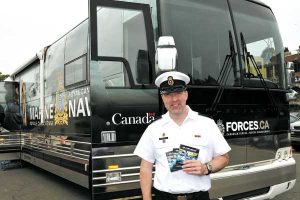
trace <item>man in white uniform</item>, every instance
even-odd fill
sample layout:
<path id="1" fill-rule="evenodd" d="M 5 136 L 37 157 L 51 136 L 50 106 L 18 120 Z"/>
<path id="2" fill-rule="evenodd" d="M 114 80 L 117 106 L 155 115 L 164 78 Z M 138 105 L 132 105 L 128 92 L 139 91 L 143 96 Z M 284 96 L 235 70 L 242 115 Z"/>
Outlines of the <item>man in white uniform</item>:
<path id="1" fill-rule="evenodd" d="M 222 169 L 228 164 L 229 160 L 228 153 L 231 149 L 222 135 L 214 121 L 211 119 L 200 115 L 192 110 L 186 104 L 188 93 L 186 89 L 190 80 L 188 76 L 180 72 L 173 71 L 166 72 L 157 77 L 155 84 L 159 87 L 161 96 L 165 106 L 168 112 L 148 126 L 140 140 L 134 152 L 137 155 L 142 158 L 140 170 L 140 182 L 143 198 L 145 200 L 152 200 L 152 194 L 155 194 L 155 199 L 159 199 L 163 200 L 174 199 L 182 200 L 186 199 L 209 200 L 209 196 L 208 191 L 211 186 L 211 182 L 209 174 L 216 172 Z M 152 172 L 155 163 L 154 191 L 152 191 Z"/>

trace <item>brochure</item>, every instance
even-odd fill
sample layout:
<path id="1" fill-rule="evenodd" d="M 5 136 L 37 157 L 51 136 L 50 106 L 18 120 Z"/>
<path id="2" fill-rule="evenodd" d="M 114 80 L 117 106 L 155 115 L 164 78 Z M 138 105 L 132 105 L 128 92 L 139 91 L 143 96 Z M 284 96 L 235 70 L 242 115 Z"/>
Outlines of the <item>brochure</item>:
<path id="1" fill-rule="evenodd" d="M 181 144 L 179 148 L 174 148 L 173 150 L 166 153 L 167 158 L 169 166 L 171 172 L 177 171 L 182 169 L 183 162 L 186 160 L 197 160 L 199 153 L 199 149 L 185 145 Z"/>

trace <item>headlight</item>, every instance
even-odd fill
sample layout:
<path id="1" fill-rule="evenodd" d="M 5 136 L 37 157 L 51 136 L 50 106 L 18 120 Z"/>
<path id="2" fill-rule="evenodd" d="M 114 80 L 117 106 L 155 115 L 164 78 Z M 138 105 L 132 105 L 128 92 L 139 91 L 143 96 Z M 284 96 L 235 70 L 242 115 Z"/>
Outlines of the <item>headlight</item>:
<path id="1" fill-rule="evenodd" d="M 284 147 L 286 148 L 281 148 L 277 150 L 275 157 L 275 159 L 281 161 L 283 160 L 287 160 L 292 157 L 292 148 L 290 147 Z"/>

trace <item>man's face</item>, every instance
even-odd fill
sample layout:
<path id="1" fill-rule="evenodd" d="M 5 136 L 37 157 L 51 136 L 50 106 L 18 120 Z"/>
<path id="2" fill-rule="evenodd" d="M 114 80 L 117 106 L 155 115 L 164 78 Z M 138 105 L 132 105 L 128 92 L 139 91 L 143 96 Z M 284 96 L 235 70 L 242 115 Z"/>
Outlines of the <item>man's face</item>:
<path id="1" fill-rule="evenodd" d="M 170 113 L 170 114 L 175 115 L 179 115 L 183 114 L 186 107 L 186 103 L 188 96 L 188 95 L 187 91 L 183 91 L 181 92 L 177 92 L 164 94 L 160 95 L 162 96 L 162 99 L 166 108 Z"/>

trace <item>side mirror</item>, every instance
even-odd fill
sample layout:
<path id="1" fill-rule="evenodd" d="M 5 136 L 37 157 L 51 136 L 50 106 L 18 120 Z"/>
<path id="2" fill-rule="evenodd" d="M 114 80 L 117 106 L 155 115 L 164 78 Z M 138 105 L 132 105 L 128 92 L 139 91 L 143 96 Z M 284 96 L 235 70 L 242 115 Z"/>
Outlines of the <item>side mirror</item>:
<path id="1" fill-rule="evenodd" d="M 177 65 L 177 50 L 175 46 L 174 38 L 171 36 L 163 36 L 159 38 L 155 56 L 155 64 L 156 62 L 155 68 L 156 74 L 158 74 L 162 72 L 167 71 L 175 70 Z"/>

